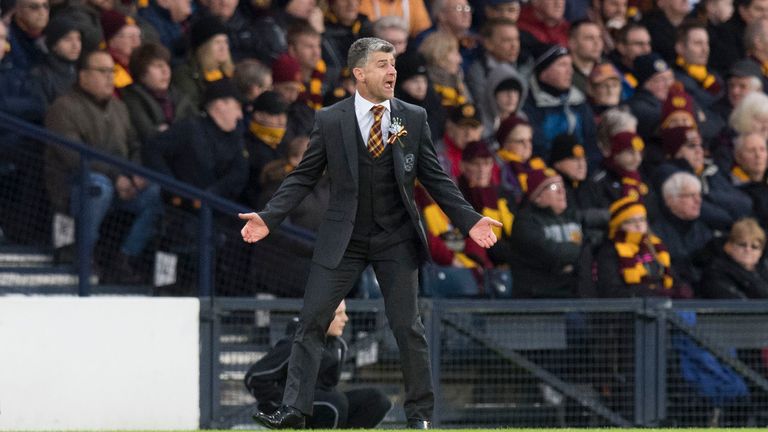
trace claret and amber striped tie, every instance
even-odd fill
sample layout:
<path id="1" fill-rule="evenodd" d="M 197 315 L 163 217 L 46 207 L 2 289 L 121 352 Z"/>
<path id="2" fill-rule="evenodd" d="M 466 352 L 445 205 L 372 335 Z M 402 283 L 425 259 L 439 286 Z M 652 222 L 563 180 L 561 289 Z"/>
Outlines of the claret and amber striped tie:
<path id="1" fill-rule="evenodd" d="M 382 123 L 382 119 L 385 109 L 385 107 L 381 105 L 375 105 L 371 108 L 374 118 L 374 122 L 371 128 L 367 144 L 367 147 L 373 158 L 377 158 L 383 153 L 385 146 L 384 148 L 383 136 L 381 127 Z"/>

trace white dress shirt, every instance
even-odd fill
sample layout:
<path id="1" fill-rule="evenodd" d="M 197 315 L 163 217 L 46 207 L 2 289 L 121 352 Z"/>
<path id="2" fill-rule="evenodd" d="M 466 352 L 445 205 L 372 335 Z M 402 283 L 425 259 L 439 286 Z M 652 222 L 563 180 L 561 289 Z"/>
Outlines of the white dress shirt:
<path id="1" fill-rule="evenodd" d="M 379 104 L 375 104 L 365 99 L 356 90 L 354 103 L 357 120 L 360 130 L 364 147 L 367 147 L 369 135 L 374 122 L 374 116 L 371 108 L 375 105 L 381 105 L 385 107 L 384 114 L 381 121 L 382 133 L 384 145 L 386 145 L 389 134 L 388 130 L 391 122 L 391 114 L 390 101 L 387 100 Z"/>

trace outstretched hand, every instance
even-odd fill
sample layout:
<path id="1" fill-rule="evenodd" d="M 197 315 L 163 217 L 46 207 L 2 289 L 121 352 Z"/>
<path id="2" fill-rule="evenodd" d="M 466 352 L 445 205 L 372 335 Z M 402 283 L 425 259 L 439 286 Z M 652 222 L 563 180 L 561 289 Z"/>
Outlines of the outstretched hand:
<path id="1" fill-rule="evenodd" d="M 470 229 L 469 236 L 479 245 L 484 248 L 489 248 L 495 244 L 497 240 L 497 238 L 493 231 L 492 227 L 503 227 L 502 223 L 489 217 L 483 217 Z"/>
<path id="2" fill-rule="evenodd" d="M 247 221 L 241 232 L 242 237 L 245 242 L 252 243 L 258 242 L 269 234 L 269 229 L 261 217 L 257 213 L 254 212 L 250 213 L 242 213 L 238 214 L 239 218 Z"/>

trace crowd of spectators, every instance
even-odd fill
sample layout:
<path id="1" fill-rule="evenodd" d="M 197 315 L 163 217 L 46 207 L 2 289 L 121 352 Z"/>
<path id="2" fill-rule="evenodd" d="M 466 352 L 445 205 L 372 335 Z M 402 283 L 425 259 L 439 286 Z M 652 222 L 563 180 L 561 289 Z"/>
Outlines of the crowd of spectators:
<path id="1" fill-rule="evenodd" d="M 457 232 L 425 192 L 418 196 L 435 261 L 440 265 L 470 268 L 479 281 L 488 269 L 509 269 L 515 281 L 515 297 L 542 298 L 646 296 L 768 298 L 768 265 L 763 257 L 768 219 L 768 95 L 768 0 L 702 0 L 692 7 L 690 1 L 567 0 L 387 0 L 3 0 L 0 6 L 0 109 L 113 155 L 133 161 L 257 210 L 302 159 L 316 111 L 354 94 L 354 83 L 346 64 L 347 48 L 358 37 L 377 36 L 394 44 L 397 55 L 396 97 L 427 108 L 430 129 L 443 167 L 478 211 L 502 221 L 498 244 L 487 252 Z M 161 194 L 156 184 L 96 163 L 83 191 L 76 156 L 49 145 L 44 156 L 46 186 L 53 210 L 71 214 L 87 199 L 94 242 L 106 212 L 114 206 L 136 215 L 120 246 L 114 270 L 130 283 L 136 260 L 153 236 L 162 214 L 163 202 L 195 211 L 195 204 Z M 330 183 L 322 182 L 291 220 L 312 231 L 325 209 Z M 3 133 L 4 146 L 15 137 Z"/>

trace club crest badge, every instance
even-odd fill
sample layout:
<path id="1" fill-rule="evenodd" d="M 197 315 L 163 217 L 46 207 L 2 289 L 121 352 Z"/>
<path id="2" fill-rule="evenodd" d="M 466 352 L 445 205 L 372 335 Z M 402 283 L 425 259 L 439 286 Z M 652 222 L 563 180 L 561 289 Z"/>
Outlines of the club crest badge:
<path id="1" fill-rule="evenodd" d="M 404 162 L 404 168 L 406 172 L 410 172 L 413 170 L 414 166 L 415 159 L 413 154 L 409 153 L 410 154 L 405 155 Z"/>

